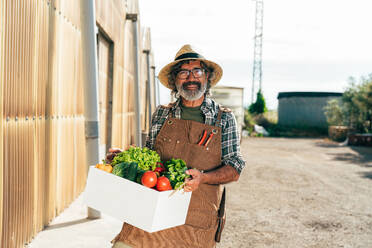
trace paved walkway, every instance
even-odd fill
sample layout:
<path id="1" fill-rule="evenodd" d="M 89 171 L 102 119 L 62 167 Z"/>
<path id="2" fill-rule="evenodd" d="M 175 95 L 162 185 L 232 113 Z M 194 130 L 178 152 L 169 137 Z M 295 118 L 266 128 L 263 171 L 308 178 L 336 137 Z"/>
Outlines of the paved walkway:
<path id="1" fill-rule="evenodd" d="M 68 208 L 51 222 L 49 226 L 35 237 L 27 247 L 32 248 L 107 248 L 111 248 L 111 241 L 121 229 L 122 223 L 106 215 L 102 215 L 100 219 L 91 220 L 87 219 L 87 207 L 84 203 L 84 193 L 82 193 Z"/>

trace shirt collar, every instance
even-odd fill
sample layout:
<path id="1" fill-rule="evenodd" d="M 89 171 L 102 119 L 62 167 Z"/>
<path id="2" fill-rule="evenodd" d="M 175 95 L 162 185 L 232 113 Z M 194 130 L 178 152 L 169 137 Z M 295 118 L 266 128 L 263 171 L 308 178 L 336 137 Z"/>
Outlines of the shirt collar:
<path id="1" fill-rule="evenodd" d="M 204 113 L 203 108 L 205 111 L 212 110 L 213 110 L 213 105 L 215 105 L 211 99 L 207 97 L 205 97 L 201 105 L 201 108 Z M 172 111 L 176 111 L 178 107 L 179 108 L 181 104 L 181 98 L 182 97 L 178 98 L 174 105 L 172 107 Z"/>
<path id="2" fill-rule="evenodd" d="M 211 99 L 207 97 L 205 97 L 202 104 L 201 103 L 201 108 L 200 108 L 203 114 L 205 115 L 206 119 L 206 124 L 211 124 L 212 120 L 212 119 L 216 114 L 217 110 L 217 106 L 215 102 Z M 177 100 L 171 109 L 171 110 L 174 114 L 176 118 L 180 119 L 181 117 L 181 110 L 180 106 L 181 102 L 181 97 L 177 99 Z"/>

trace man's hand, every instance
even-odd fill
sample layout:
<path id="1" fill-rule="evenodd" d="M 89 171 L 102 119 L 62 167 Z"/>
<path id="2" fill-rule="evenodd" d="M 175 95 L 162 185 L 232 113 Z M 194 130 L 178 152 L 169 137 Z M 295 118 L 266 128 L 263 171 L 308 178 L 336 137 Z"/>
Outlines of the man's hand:
<path id="1" fill-rule="evenodd" d="M 109 148 L 108 152 L 106 156 L 106 161 L 107 163 L 111 163 L 113 159 L 118 153 L 122 152 L 123 151 L 119 148 Z"/>
<path id="2" fill-rule="evenodd" d="M 186 171 L 186 174 L 191 175 L 191 178 L 186 178 L 185 182 L 186 182 L 184 189 L 185 192 L 188 192 L 196 190 L 202 182 L 203 177 L 203 173 L 196 169 L 190 169 Z"/>
<path id="3" fill-rule="evenodd" d="M 188 192 L 196 190 L 199 186 L 202 183 L 215 185 L 220 184 L 224 184 L 229 183 L 234 181 L 238 181 L 239 177 L 239 173 L 232 166 L 228 165 L 225 165 L 215 170 L 204 173 L 203 173 L 196 169 L 191 169 L 186 171 L 186 174 L 188 174 L 192 176 L 192 178 L 187 178 L 185 181 L 186 183 L 184 188 L 185 192 Z"/>

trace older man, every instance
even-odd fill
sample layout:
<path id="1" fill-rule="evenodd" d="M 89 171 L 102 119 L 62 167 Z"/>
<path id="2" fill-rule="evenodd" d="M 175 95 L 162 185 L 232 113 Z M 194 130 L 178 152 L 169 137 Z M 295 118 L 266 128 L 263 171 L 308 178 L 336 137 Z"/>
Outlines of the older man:
<path id="1" fill-rule="evenodd" d="M 222 68 L 215 63 L 206 59 L 198 53 L 189 45 L 185 45 L 178 52 L 174 61 L 165 66 L 159 73 L 159 81 L 175 94 L 177 101 L 166 106 L 159 106 L 153 115 L 150 131 L 146 144 L 148 148 L 156 150 L 160 155 L 163 162 L 172 158 L 179 158 L 185 160 L 190 169 L 186 173 L 192 175 L 191 179 L 187 179 L 184 190 L 193 192 L 185 225 L 167 229 L 153 233 L 149 233 L 124 223 L 122 230 L 114 240 L 114 247 L 150 247 L 205 248 L 214 247 L 219 240 L 224 225 L 225 191 L 223 184 L 238 180 L 241 172 L 245 165 L 240 153 L 239 140 L 234 114 L 229 110 L 224 108 L 208 97 L 210 88 L 214 86 L 220 79 L 222 75 Z"/>

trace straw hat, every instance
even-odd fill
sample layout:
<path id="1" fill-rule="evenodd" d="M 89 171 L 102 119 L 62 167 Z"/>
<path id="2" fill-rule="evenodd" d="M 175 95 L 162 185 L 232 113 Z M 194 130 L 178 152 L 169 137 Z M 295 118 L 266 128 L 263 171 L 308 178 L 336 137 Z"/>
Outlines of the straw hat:
<path id="1" fill-rule="evenodd" d="M 199 53 L 195 52 L 191 46 L 187 44 L 182 47 L 177 53 L 173 62 L 170 63 L 163 67 L 159 73 L 158 77 L 161 83 L 166 87 L 170 89 L 172 89 L 171 84 L 168 80 L 168 76 L 171 70 L 172 66 L 173 66 L 179 62 L 184 60 L 188 60 L 190 59 L 202 61 L 209 67 L 213 68 L 213 73 L 211 79 L 210 77 L 211 87 L 213 87 L 219 81 L 222 76 L 223 72 L 221 67 L 217 64 L 211 61 L 207 60 L 201 55 Z"/>

